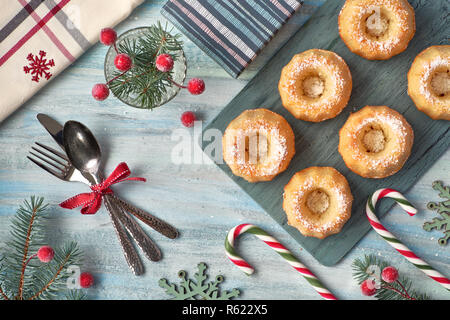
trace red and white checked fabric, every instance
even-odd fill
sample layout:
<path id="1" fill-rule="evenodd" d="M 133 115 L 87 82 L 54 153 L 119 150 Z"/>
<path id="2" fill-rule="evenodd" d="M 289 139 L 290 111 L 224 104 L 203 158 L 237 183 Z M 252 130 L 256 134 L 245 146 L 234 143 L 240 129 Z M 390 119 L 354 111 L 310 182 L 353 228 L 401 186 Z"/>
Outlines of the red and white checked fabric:
<path id="1" fill-rule="evenodd" d="M 93 1 L 79 0 L 8 0 L 6 5 L 2 4 L 0 14 L 0 91 L 2 95 L 0 102 L 0 122 L 30 98 L 36 92 L 79 57 L 86 50 L 99 39 L 100 30 L 105 27 L 112 27 L 127 17 L 135 7 L 145 0 L 97 0 Z"/>

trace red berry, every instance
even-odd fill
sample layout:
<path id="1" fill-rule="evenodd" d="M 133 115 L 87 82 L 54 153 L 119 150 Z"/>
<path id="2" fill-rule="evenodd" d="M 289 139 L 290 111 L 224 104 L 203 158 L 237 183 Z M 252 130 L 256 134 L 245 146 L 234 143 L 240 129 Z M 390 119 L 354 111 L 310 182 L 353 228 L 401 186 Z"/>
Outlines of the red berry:
<path id="1" fill-rule="evenodd" d="M 377 289 L 375 287 L 373 280 L 367 279 L 361 285 L 361 290 L 363 295 L 368 296 L 372 296 L 376 293 Z"/>
<path id="2" fill-rule="evenodd" d="M 100 41 L 105 45 L 110 46 L 114 44 L 117 38 L 117 34 L 115 30 L 111 28 L 105 28 L 101 30 L 100 37 Z"/>
<path id="3" fill-rule="evenodd" d="M 82 272 L 79 279 L 80 283 L 80 286 L 83 288 L 88 288 L 92 286 L 94 282 L 94 277 L 88 272 Z"/>
<path id="4" fill-rule="evenodd" d="M 92 90 L 92 95 L 96 100 L 101 101 L 105 100 L 109 95 L 109 89 L 107 85 L 105 84 L 95 84 Z"/>
<path id="5" fill-rule="evenodd" d="M 194 113 L 190 111 L 187 111 L 182 114 L 181 119 L 182 124 L 186 127 L 191 127 L 193 126 L 196 119 L 196 117 Z"/>
<path id="6" fill-rule="evenodd" d="M 205 89 L 205 84 L 203 80 L 198 78 L 194 78 L 190 80 L 188 84 L 188 89 L 190 93 L 194 95 L 198 95 L 203 93 Z"/>
<path id="7" fill-rule="evenodd" d="M 123 72 L 124 72 L 130 69 L 132 64 L 132 60 L 128 54 L 122 53 L 120 54 L 118 54 L 115 58 L 114 63 L 117 69 Z"/>
<path id="8" fill-rule="evenodd" d="M 382 278 L 385 282 L 390 283 L 395 282 L 398 278 L 398 271 L 395 267 L 389 266 L 382 270 L 382 275 L 381 273 Z"/>
<path id="9" fill-rule="evenodd" d="M 168 54 L 160 54 L 157 58 L 155 63 L 158 70 L 162 72 L 166 72 L 171 71 L 174 65 L 174 62 L 172 56 Z"/>
<path id="10" fill-rule="evenodd" d="M 38 250 L 37 255 L 37 256 L 41 262 L 47 263 L 51 261 L 53 258 L 55 253 L 54 252 L 53 248 L 49 246 L 43 246 Z"/>

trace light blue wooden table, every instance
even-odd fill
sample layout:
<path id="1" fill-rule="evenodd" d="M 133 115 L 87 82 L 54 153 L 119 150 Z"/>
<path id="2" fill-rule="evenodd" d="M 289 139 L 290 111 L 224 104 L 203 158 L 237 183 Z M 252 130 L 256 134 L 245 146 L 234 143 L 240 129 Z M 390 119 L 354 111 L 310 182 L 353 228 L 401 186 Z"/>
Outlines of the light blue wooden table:
<path id="1" fill-rule="evenodd" d="M 124 105 L 113 97 L 102 103 L 93 101 L 90 92 L 93 83 L 103 82 L 103 63 L 107 47 L 96 45 L 4 122 L 0 126 L 0 247 L 8 237 L 9 220 L 23 200 L 32 195 L 44 196 L 51 205 L 51 218 L 49 228 L 50 244 L 72 239 L 77 241 L 85 254 L 85 269 L 95 275 L 96 285 L 88 291 L 90 299 L 166 299 L 167 295 L 158 285 L 158 280 L 163 277 L 178 282 L 177 273 L 181 268 L 193 275 L 199 262 L 207 262 L 211 277 L 221 272 L 226 278 L 222 288 L 240 288 L 244 299 L 319 299 L 317 293 L 274 252 L 257 239 L 245 235 L 239 242 L 239 250 L 258 270 L 252 277 L 246 276 L 225 258 L 223 243 L 227 231 L 238 224 L 246 222 L 257 224 L 273 234 L 290 249 L 341 299 L 364 299 L 350 272 L 353 259 L 372 253 L 384 258 L 399 268 L 402 274 L 414 279 L 414 286 L 436 299 L 450 299 L 450 294 L 403 258 L 373 231 L 369 232 L 339 264 L 333 267 L 321 266 L 293 240 L 264 212 L 220 171 L 215 165 L 176 165 L 171 162 L 171 151 L 178 142 L 171 139 L 173 131 L 181 127 L 179 118 L 183 111 L 194 110 L 206 124 L 213 119 L 270 58 L 273 53 L 297 30 L 299 26 L 324 0 L 305 1 L 303 9 L 284 28 L 238 80 L 233 79 L 188 39 L 184 38 L 188 65 L 188 77 L 203 77 L 208 88 L 202 96 L 192 96 L 184 91 L 168 104 L 154 111 L 138 110 Z M 146 274 L 140 277 L 133 276 L 127 266 L 108 216 L 103 210 L 94 216 L 83 216 L 77 211 L 63 210 L 56 205 L 68 197 L 87 190 L 84 185 L 64 183 L 41 171 L 26 159 L 27 152 L 34 141 L 54 143 L 35 118 L 38 112 L 50 114 L 61 122 L 72 119 L 81 121 L 90 127 L 99 139 L 106 155 L 106 172 L 110 172 L 120 161 L 127 161 L 134 175 L 147 177 L 149 182 L 118 185 L 115 189 L 121 196 L 165 219 L 180 229 L 181 237 L 176 240 L 169 240 L 152 231 L 148 232 L 162 249 L 165 258 L 156 264 L 145 260 Z M 383 220 L 386 226 L 420 256 L 447 276 L 450 276 L 450 247 L 440 247 L 437 243 L 440 233 L 423 231 L 422 224 L 437 215 L 426 209 L 426 202 L 439 199 L 430 184 L 438 178 L 450 185 L 450 152 L 447 151 L 406 195 L 420 210 L 416 217 L 411 218 L 396 206 Z M 145 3 L 117 28 L 119 34 L 133 27 L 149 25 L 163 19 L 159 12 L 164 0 L 153 0 Z"/>

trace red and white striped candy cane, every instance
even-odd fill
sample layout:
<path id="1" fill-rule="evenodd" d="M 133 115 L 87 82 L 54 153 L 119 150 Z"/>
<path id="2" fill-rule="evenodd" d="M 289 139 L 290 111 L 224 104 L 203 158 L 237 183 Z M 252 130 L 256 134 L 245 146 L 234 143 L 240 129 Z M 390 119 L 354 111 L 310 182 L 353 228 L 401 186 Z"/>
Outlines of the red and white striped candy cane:
<path id="1" fill-rule="evenodd" d="M 241 224 L 230 230 L 225 241 L 225 248 L 226 254 L 231 261 L 246 274 L 251 275 L 255 269 L 236 253 L 234 246 L 234 240 L 244 233 L 249 233 L 253 234 L 267 244 L 285 259 L 294 269 L 298 271 L 323 298 L 329 300 L 338 300 L 318 279 L 311 271 L 307 268 L 287 249 L 278 241 L 276 239 L 260 228 L 254 225 L 248 224 Z"/>
<path id="2" fill-rule="evenodd" d="M 393 247 L 408 260 L 431 278 L 440 284 L 445 288 L 450 291 L 450 280 L 440 273 L 432 268 L 430 265 L 421 259 L 411 250 L 401 242 L 382 225 L 375 215 L 375 210 L 376 204 L 381 198 L 388 197 L 394 199 L 410 216 L 414 216 L 417 212 L 417 209 L 401 194 L 395 190 L 386 188 L 378 190 L 369 198 L 366 207 L 366 214 L 371 225 L 376 232 L 380 235 Z"/>

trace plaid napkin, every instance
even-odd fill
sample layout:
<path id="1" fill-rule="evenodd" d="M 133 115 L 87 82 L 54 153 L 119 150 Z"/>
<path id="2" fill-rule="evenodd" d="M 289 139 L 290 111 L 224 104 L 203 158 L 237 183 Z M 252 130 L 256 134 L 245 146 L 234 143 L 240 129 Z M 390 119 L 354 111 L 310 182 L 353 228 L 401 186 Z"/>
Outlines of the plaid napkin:
<path id="1" fill-rule="evenodd" d="M 99 39 L 100 30 L 105 27 L 112 27 L 127 17 L 136 6 L 140 4 L 145 0 L 0 0 L 9 3 L 1 5 L 0 20 L 0 121 L 2 121 L 35 93 L 69 65 L 87 49 Z"/>
<path id="2" fill-rule="evenodd" d="M 304 1 L 298 0 L 169 0 L 162 9 L 161 13 L 189 38 L 224 68 L 232 77 L 237 77 L 249 64 L 282 26 L 301 6 Z"/>

